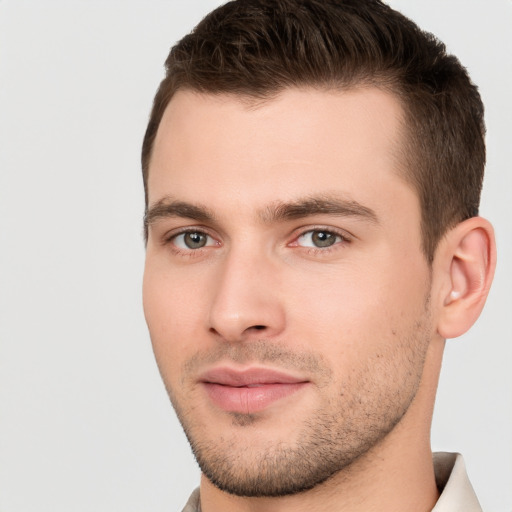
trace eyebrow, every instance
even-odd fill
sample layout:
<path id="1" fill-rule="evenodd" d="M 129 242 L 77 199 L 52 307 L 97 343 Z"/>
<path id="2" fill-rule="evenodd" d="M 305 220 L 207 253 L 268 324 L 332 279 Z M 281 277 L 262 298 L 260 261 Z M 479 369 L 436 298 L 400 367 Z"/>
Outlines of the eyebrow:
<path id="1" fill-rule="evenodd" d="M 343 217 L 357 217 L 375 224 L 379 223 L 377 215 L 375 211 L 354 200 L 342 198 L 337 196 L 325 195 L 327 196 L 313 196 L 304 198 L 288 203 L 277 202 L 264 209 L 259 215 L 265 223 L 269 223 L 289 220 L 293 220 L 315 215 L 331 215 Z"/>
<path id="2" fill-rule="evenodd" d="M 212 222 L 215 218 L 212 212 L 207 208 L 201 205 L 195 205 L 187 202 L 174 200 L 166 197 L 157 202 L 148 209 L 144 216 L 144 226 L 146 229 L 152 224 L 158 220 L 165 218 L 179 217 L 180 218 L 187 218 L 195 220 L 199 222 Z"/>
<path id="3" fill-rule="evenodd" d="M 369 221 L 374 224 L 379 224 L 378 217 L 374 210 L 363 205 L 356 201 L 329 195 L 330 196 L 312 196 L 289 202 L 276 202 L 269 205 L 260 211 L 258 215 L 262 222 L 267 224 L 298 219 L 316 215 L 331 215 L 343 217 L 354 217 Z M 152 224 L 160 219 L 176 217 L 185 218 L 207 223 L 214 222 L 216 218 L 212 211 L 200 204 L 194 204 L 165 197 L 160 200 L 150 207 L 144 216 L 144 226 L 146 230 Z"/>

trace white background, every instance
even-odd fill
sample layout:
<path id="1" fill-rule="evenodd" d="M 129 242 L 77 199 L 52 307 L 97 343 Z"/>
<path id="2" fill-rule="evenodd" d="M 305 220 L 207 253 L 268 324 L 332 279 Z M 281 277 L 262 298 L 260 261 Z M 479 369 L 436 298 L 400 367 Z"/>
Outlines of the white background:
<path id="1" fill-rule="evenodd" d="M 0 0 L 0 512 L 145 512 L 179 511 L 198 480 L 198 472 L 159 378 L 142 315 L 141 286 L 144 253 L 141 232 L 143 197 L 139 165 L 140 146 L 153 94 L 163 74 L 163 62 L 170 46 L 220 2 L 214 0 L 162 1 Z M 487 107 L 488 167 L 481 213 L 496 225 L 500 258 L 494 287 L 481 319 L 468 335 L 448 342 L 433 430 L 433 447 L 437 450 L 461 451 L 482 504 L 487 511 L 508 512 L 512 511 L 512 196 L 512 2 L 508 0 L 396 0 L 391 3 L 446 42 L 450 51 L 458 55 L 478 84 Z"/>

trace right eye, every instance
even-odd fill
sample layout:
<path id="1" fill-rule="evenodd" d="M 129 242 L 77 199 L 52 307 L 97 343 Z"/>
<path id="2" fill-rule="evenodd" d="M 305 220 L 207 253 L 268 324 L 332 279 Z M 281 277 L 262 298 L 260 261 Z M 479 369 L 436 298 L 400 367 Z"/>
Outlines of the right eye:
<path id="1" fill-rule="evenodd" d="M 203 248 L 208 246 L 212 246 L 216 245 L 216 241 L 212 237 L 205 233 L 200 231 L 187 231 L 176 235 L 172 237 L 171 241 L 178 249 L 185 250 L 194 250 Z"/>

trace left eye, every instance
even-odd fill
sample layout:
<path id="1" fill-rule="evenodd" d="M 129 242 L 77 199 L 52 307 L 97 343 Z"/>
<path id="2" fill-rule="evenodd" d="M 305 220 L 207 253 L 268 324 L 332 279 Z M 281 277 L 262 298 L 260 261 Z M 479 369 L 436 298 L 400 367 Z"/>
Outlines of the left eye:
<path id="1" fill-rule="evenodd" d="M 211 246 L 215 244 L 215 242 L 210 236 L 205 233 L 198 231 L 192 231 L 179 234 L 173 237 L 173 242 L 176 247 L 180 249 L 190 250 L 199 249 L 207 246 Z"/>
<path id="2" fill-rule="evenodd" d="M 297 242 L 298 245 L 305 247 L 326 248 L 331 246 L 342 241 L 343 237 L 340 235 L 329 231 L 323 230 L 312 230 L 305 233 L 298 237 Z"/>

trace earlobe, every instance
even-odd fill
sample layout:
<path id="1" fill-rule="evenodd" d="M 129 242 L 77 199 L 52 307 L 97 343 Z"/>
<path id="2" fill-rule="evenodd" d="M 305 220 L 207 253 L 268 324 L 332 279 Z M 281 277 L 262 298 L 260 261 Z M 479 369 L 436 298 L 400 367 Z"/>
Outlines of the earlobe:
<path id="1" fill-rule="evenodd" d="M 444 272 L 444 280 L 445 284 L 442 288 L 442 302 L 438 325 L 438 332 L 444 338 L 453 338 L 461 335 L 469 329 L 477 319 L 481 312 L 485 303 L 493 277 L 496 263 L 496 252 L 493 228 L 488 221 L 480 217 L 475 217 L 460 223 L 447 234 L 443 242 L 443 248 L 439 256 L 444 259 L 444 265 L 440 265 Z"/>

